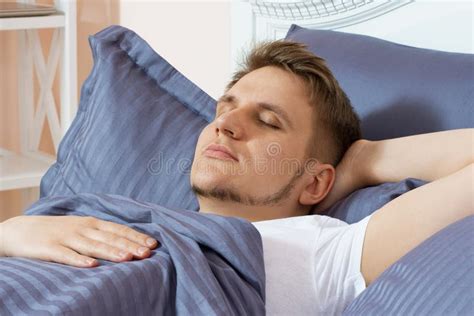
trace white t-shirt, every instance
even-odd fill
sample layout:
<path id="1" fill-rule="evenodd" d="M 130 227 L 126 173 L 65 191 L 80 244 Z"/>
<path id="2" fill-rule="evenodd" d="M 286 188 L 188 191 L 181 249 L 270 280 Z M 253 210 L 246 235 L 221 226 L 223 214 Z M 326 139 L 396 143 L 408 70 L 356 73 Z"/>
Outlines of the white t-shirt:
<path id="1" fill-rule="evenodd" d="M 346 307 L 366 288 L 365 281 L 360 271 L 363 243 L 369 216 L 358 222 L 350 225 L 340 220 L 320 215 L 308 215 L 253 223 L 262 236 L 264 255 L 266 279 L 266 307 L 267 315 L 340 315 Z"/>

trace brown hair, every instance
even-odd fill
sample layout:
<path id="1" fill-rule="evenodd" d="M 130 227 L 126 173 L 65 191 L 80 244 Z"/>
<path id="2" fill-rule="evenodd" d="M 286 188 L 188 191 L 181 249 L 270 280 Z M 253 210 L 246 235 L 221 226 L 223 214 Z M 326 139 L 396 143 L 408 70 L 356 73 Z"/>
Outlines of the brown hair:
<path id="1" fill-rule="evenodd" d="M 323 59 L 315 55 L 303 44 L 286 40 L 276 40 L 276 41 L 258 43 L 244 59 L 240 70 L 235 73 L 225 89 L 228 90 L 241 78 L 252 71 L 267 66 L 275 66 L 295 74 L 302 78 L 307 87 L 310 103 L 316 108 L 313 112 L 313 119 L 315 126 L 311 142 L 308 147 L 308 156 L 333 165 L 337 165 L 350 145 L 355 141 L 361 138 L 360 121 L 351 104 L 349 99 L 336 80 Z"/>

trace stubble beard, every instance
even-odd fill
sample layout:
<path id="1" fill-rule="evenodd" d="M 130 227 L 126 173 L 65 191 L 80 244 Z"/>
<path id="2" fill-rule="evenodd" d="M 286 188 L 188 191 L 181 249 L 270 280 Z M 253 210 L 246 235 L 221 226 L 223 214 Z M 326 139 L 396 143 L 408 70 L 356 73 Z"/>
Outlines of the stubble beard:
<path id="1" fill-rule="evenodd" d="M 248 206 L 265 206 L 277 204 L 289 196 L 294 188 L 297 181 L 303 174 L 303 169 L 299 168 L 289 181 L 274 193 L 264 197 L 260 197 L 249 194 L 244 194 L 237 188 L 230 186 L 225 187 L 223 186 L 217 186 L 207 189 L 200 186 L 192 182 L 192 191 L 198 196 L 223 201 L 239 203 Z"/>

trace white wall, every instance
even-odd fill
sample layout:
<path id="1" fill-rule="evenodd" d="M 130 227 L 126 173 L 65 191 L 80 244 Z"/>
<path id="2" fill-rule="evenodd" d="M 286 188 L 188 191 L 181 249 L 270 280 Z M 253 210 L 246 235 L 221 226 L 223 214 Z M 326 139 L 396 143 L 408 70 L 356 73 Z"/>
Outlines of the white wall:
<path id="1" fill-rule="evenodd" d="M 382 16 L 363 23 L 345 28 L 338 29 L 338 31 L 363 34 L 386 39 L 394 42 L 417 47 L 429 48 L 438 50 L 465 53 L 474 53 L 473 40 L 473 31 L 474 1 L 470 0 L 416 0 L 416 1 Z"/>
<path id="2" fill-rule="evenodd" d="M 230 1 L 195 1 L 128 0 L 120 0 L 120 24 L 135 31 L 143 38 L 162 56 L 186 76 L 214 98 L 218 98 L 222 93 L 225 86 L 231 75 L 229 62 L 231 53 L 230 46 L 230 28 L 231 6 Z"/>
<path id="3" fill-rule="evenodd" d="M 240 58 L 241 48 L 231 47 L 231 34 L 235 37 L 240 34 L 244 38 L 251 34 L 250 21 L 239 18 L 232 27 L 232 0 L 226 0 L 120 0 L 120 24 L 136 32 L 151 44 L 153 48 L 185 75 L 214 98 L 219 97 L 231 75 L 231 65 Z M 417 0 L 417 1 L 383 16 L 361 24 L 339 29 L 341 31 L 371 35 L 407 45 L 459 52 L 473 52 L 473 0 Z M 249 7 L 248 0 L 234 0 L 234 10 L 242 2 Z M 240 43 L 238 47 L 248 47 Z"/>

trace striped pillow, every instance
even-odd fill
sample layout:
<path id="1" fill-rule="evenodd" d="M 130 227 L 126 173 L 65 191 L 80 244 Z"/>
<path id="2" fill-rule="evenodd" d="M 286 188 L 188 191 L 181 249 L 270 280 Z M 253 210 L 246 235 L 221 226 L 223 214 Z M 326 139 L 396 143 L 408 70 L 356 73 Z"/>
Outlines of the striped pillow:
<path id="1" fill-rule="evenodd" d="M 190 188 L 189 175 L 195 147 L 200 131 L 214 117 L 215 101 L 154 51 L 145 41 L 132 31 L 120 26 L 112 26 L 89 38 L 94 58 L 94 68 L 82 88 L 78 112 L 71 126 L 59 147 L 57 161 L 48 171 L 41 181 L 41 196 L 68 195 L 86 192 L 116 194 L 162 205 L 168 208 L 198 210 L 198 204 Z"/>

